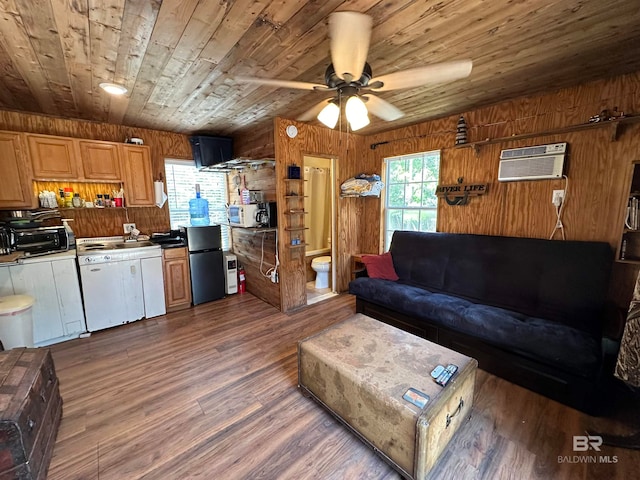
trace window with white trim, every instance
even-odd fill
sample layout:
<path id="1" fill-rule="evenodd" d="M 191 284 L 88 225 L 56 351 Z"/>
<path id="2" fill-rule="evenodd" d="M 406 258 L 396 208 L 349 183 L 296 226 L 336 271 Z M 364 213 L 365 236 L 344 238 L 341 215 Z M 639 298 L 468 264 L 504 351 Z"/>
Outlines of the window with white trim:
<path id="1" fill-rule="evenodd" d="M 201 197 L 209 201 L 209 215 L 211 224 L 220 224 L 222 228 L 222 248 L 227 251 L 230 247 L 229 232 L 226 207 L 228 202 L 226 173 L 209 171 L 198 171 L 193 160 L 185 160 L 165 159 L 165 168 L 171 228 L 190 225 L 189 201 L 196 196 L 195 187 L 196 183 L 200 185 Z"/>
<path id="2" fill-rule="evenodd" d="M 386 182 L 384 225 L 384 232 L 385 252 L 389 249 L 394 231 L 399 230 L 422 231 L 436 231 L 437 207 L 437 198 L 435 194 L 439 176 L 440 158 L 440 151 L 423 152 L 395 157 L 385 158 Z"/>

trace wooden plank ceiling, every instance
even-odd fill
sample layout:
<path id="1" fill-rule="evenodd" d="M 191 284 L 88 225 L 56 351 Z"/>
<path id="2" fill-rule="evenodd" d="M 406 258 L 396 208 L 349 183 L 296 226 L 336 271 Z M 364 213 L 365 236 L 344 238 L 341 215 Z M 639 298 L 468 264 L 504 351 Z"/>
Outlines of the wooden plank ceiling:
<path id="1" fill-rule="evenodd" d="M 413 0 L 307 0 L 0 0 L 0 108 L 188 133 L 201 132 L 229 135 L 244 133 L 279 116 L 294 118 L 329 95 L 323 93 L 235 83 L 234 74 L 323 83 L 325 67 L 330 63 L 327 18 L 332 11 L 350 10 L 368 13 L 373 19 L 373 30 L 368 59 L 375 76 L 442 61 L 471 58 L 475 64 L 470 77 L 447 84 L 379 93 L 407 114 L 393 123 L 376 119 L 360 133 L 371 134 L 520 96 L 618 74 L 640 71 L 640 6 L 636 0 L 561 0 L 550 2 L 535 0 Z M 125 97 L 110 97 L 97 87 L 103 81 L 123 84 L 130 90 Z"/>

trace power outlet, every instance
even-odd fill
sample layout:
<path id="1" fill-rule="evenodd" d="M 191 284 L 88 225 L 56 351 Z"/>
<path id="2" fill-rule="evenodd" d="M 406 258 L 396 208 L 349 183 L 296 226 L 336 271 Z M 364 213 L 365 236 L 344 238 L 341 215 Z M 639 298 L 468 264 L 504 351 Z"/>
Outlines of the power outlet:
<path id="1" fill-rule="evenodd" d="M 556 206 L 561 206 L 564 200 L 565 192 L 565 190 L 553 190 L 552 199 L 552 204 Z"/>
<path id="2" fill-rule="evenodd" d="M 124 225 L 123 223 L 123 228 L 124 234 L 129 234 L 132 230 L 136 228 L 136 224 L 134 223 L 125 223 Z"/>

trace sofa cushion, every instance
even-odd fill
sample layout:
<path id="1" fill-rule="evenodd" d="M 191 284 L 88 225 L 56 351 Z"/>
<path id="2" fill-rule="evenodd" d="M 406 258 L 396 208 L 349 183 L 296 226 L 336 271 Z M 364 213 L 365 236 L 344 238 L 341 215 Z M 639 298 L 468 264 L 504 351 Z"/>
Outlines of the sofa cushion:
<path id="1" fill-rule="evenodd" d="M 464 298 L 430 291 L 419 287 L 385 280 L 366 278 L 358 278 L 350 283 L 350 292 L 368 301 L 382 305 L 415 318 L 417 324 L 426 322 L 479 338 L 495 346 L 585 377 L 591 377 L 600 360 L 600 346 L 598 338 L 571 326 L 492 306 L 474 303 Z"/>
<path id="2" fill-rule="evenodd" d="M 395 271 L 391 254 L 389 251 L 381 255 L 363 255 L 361 258 L 367 270 L 367 275 L 371 278 L 377 278 L 395 281 L 399 278 Z"/>
<path id="3" fill-rule="evenodd" d="M 601 242 L 555 241 L 539 239 L 460 234 L 395 231 L 390 248 L 396 270 L 401 282 L 437 292 L 443 292 L 468 299 L 474 302 L 521 312 L 531 317 L 548 319 L 593 335 L 601 334 L 602 311 L 607 292 L 613 253 L 609 244 Z"/>

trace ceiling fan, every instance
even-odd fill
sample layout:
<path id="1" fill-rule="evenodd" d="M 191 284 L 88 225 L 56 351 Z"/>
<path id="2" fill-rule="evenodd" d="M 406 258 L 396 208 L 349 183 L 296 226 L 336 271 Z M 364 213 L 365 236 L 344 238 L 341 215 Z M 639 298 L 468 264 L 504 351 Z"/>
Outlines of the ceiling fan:
<path id="1" fill-rule="evenodd" d="M 471 74 L 472 60 L 465 60 L 446 62 L 396 72 L 373 78 L 372 69 L 366 61 L 371 37 L 372 18 L 359 12 L 341 11 L 332 13 L 329 17 L 330 50 L 332 63 L 328 67 L 325 73 L 325 84 L 242 76 L 234 77 L 237 81 L 278 87 L 331 92 L 335 92 L 332 97 L 323 100 L 298 117 L 298 121 L 310 121 L 315 117 L 330 128 L 334 128 L 339 118 L 342 100 L 346 98 L 345 113 L 352 130 L 357 130 L 369 124 L 368 111 L 386 121 L 393 121 L 405 115 L 402 111 L 390 103 L 375 95 L 374 92 L 409 88 L 448 82 L 464 78 Z"/>

